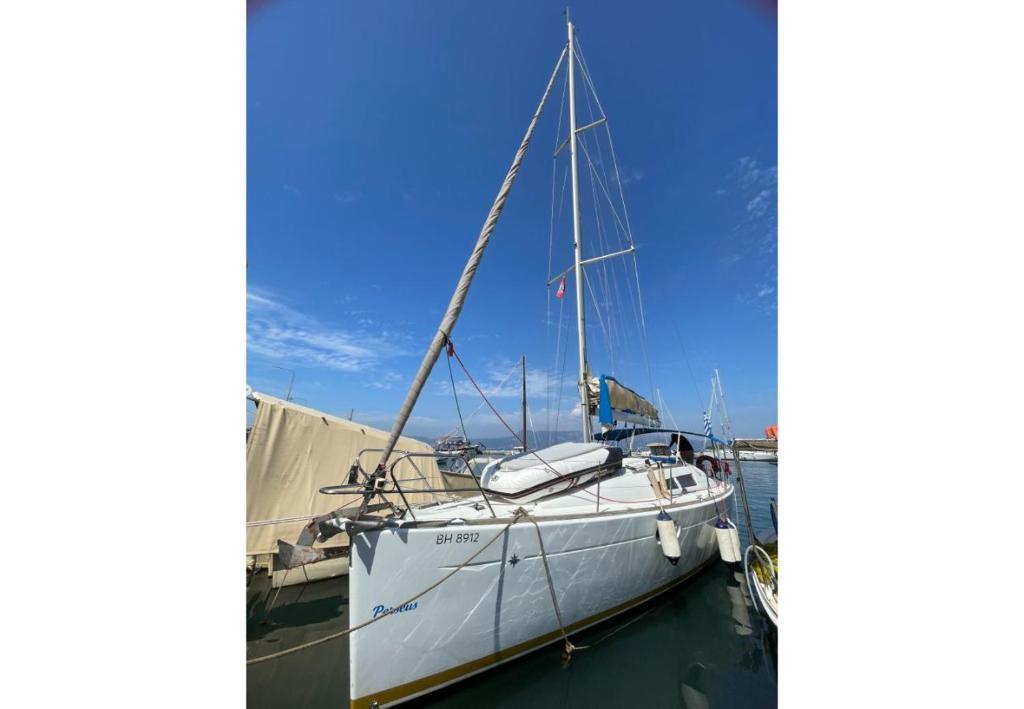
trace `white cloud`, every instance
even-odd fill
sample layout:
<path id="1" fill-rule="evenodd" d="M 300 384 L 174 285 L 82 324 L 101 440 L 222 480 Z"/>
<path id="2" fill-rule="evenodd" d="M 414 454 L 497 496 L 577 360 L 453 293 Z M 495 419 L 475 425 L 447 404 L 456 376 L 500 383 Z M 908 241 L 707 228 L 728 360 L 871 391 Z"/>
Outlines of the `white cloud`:
<path id="1" fill-rule="evenodd" d="M 361 198 L 361 193 L 354 190 L 340 190 L 342 191 L 335 192 L 333 196 L 334 201 L 340 204 L 346 205 L 351 204 L 357 201 Z"/>
<path id="2" fill-rule="evenodd" d="M 757 303 L 757 307 L 774 310 L 774 299 L 767 298 L 777 292 L 774 283 L 777 279 L 777 215 L 778 173 L 777 166 L 763 166 L 755 159 L 749 156 L 740 157 L 727 178 L 738 202 L 737 206 L 743 205 L 741 215 L 729 233 L 730 253 L 722 259 L 728 265 L 733 265 L 752 257 L 752 262 L 745 267 L 764 268 L 761 278 L 763 282 L 737 295 L 740 302 Z"/>
<path id="3" fill-rule="evenodd" d="M 754 159 L 749 156 L 743 156 L 737 162 L 737 172 L 739 185 L 744 188 L 774 187 L 777 183 L 777 166 L 763 167 Z"/>
<path id="4" fill-rule="evenodd" d="M 522 392 L 521 363 L 517 360 L 505 359 L 491 360 L 479 371 L 475 371 L 471 365 L 467 363 L 470 372 L 482 391 L 489 399 L 504 398 L 521 398 Z M 531 367 L 528 361 L 527 366 L 527 393 L 528 399 L 539 401 L 555 394 L 559 384 L 557 375 L 549 369 Z M 465 376 L 457 362 L 452 362 L 456 383 L 456 390 L 459 395 L 470 395 L 479 396 L 477 390 Z M 572 375 L 566 375 L 563 382 L 563 389 L 567 388 L 575 390 L 575 381 Z M 441 382 L 442 393 L 451 394 L 451 384 L 446 380 Z"/>
<path id="5" fill-rule="evenodd" d="M 406 338 L 388 332 L 340 329 L 323 323 L 286 305 L 267 292 L 250 289 L 247 293 L 247 348 L 250 353 L 277 362 L 304 365 L 347 372 L 375 372 L 384 361 L 407 353 L 400 343 Z M 391 374 L 385 374 L 381 380 L 386 384 Z"/>
<path id="6" fill-rule="evenodd" d="M 389 371 L 376 376 L 367 382 L 367 386 L 374 389 L 383 390 L 391 390 L 401 383 L 405 378 L 397 372 Z"/>
<path id="7" fill-rule="evenodd" d="M 620 172 L 621 185 L 627 185 L 637 183 L 643 180 L 645 176 L 643 172 L 635 168 L 624 167 Z"/>
<path id="8" fill-rule="evenodd" d="M 756 217 L 763 216 L 767 211 L 770 205 L 769 202 L 772 194 L 768 189 L 763 189 L 747 203 L 747 211 L 751 216 Z"/>

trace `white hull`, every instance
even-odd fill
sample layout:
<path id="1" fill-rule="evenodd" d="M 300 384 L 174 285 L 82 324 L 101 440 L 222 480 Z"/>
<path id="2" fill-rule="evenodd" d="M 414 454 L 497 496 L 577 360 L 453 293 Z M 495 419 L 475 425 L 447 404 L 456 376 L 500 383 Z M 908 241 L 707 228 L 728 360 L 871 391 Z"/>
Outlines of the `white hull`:
<path id="1" fill-rule="evenodd" d="M 465 568 L 403 610 L 350 635 L 350 707 L 387 706 L 424 694 L 561 639 L 534 525 L 523 518 Z M 731 487 L 722 487 L 713 497 L 688 495 L 665 507 L 677 524 L 682 557 L 675 567 L 667 562 L 655 537 L 657 506 L 645 505 L 642 509 L 554 518 L 537 517 L 562 618 L 569 633 L 601 621 L 668 589 L 718 555 L 713 522 L 733 492 Z M 350 579 L 350 623 L 355 626 L 412 597 L 453 570 L 500 532 L 511 518 L 467 524 L 395 528 L 358 534 L 353 539 Z"/>

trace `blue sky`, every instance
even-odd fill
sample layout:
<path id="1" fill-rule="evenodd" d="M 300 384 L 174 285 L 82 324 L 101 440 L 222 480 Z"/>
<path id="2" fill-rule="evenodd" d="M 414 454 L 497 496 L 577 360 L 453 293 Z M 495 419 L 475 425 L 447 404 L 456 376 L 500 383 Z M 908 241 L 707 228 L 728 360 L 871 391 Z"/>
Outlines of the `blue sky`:
<path id="1" fill-rule="evenodd" d="M 259 4 L 249 12 L 247 40 L 247 380 L 256 390 L 283 396 L 294 369 L 293 397 L 304 404 L 388 428 L 440 317 L 566 38 L 561 4 L 542 2 L 406 2 L 366 3 L 286 0 Z M 708 1 L 682 3 L 586 3 L 571 10 L 584 55 L 611 127 L 637 253 L 646 324 L 650 380 L 638 343 L 639 329 L 624 312 L 613 363 L 594 311 L 589 332 L 594 369 L 611 374 L 668 409 L 678 425 L 698 430 L 713 367 L 719 367 L 737 434 L 756 435 L 777 418 L 777 160 L 776 23 L 771 3 Z M 573 313 L 572 281 L 562 302 L 547 287 L 553 153 L 562 93 L 559 79 L 453 336 L 461 356 L 502 412 L 518 420 L 518 374 L 508 375 L 521 353 L 529 359 L 531 407 L 536 427 L 573 428 L 574 355 L 556 362 L 558 305 Z M 446 365 L 442 357 L 406 431 L 429 436 L 448 432 L 457 419 Z M 554 271 L 571 263 L 571 222 L 562 218 L 555 223 Z M 500 435 L 502 425 L 483 409 L 466 425 L 472 436 Z M 480 402 L 456 371 L 456 386 L 465 415 L 476 410 Z M 599 253 L 594 224 L 583 213 L 586 256 Z"/>

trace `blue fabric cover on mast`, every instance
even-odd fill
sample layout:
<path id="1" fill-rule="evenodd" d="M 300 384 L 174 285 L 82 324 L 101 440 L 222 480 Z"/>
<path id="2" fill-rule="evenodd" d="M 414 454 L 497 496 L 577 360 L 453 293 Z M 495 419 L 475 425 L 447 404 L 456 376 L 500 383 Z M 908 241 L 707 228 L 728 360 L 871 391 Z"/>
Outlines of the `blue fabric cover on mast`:
<path id="1" fill-rule="evenodd" d="M 608 386 L 605 375 L 601 375 L 600 380 L 599 415 L 599 419 L 602 424 L 609 425 L 615 425 L 615 420 L 613 417 Z"/>

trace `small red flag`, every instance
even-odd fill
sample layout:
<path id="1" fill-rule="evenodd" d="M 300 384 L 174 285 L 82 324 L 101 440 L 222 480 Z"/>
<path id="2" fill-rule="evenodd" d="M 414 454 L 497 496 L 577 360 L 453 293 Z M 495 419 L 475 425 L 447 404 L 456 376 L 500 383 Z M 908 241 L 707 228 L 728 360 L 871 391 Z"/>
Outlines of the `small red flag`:
<path id="1" fill-rule="evenodd" d="M 565 285 L 566 281 L 565 277 L 562 277 L 558 288 L 555 294 L 556 298 L 563 298 L 565 291 Z"/>

